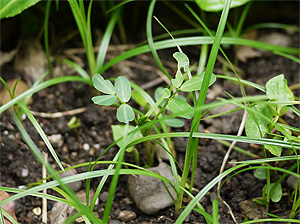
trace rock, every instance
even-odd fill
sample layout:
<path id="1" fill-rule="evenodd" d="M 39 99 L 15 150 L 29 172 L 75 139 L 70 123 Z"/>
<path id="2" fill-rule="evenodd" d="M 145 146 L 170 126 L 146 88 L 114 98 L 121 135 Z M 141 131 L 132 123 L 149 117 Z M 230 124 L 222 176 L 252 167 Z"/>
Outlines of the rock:
<path id="1" fill-rule="evenodd" d="M 289 189 L 293 191 L 294 190 L 295 190 L 297 183 L 297 177 L 292 175 L 288 177 L 286 181 L 287 185 L 289 188 Z M 298 186 L 300 186 L 300 181 L 298 178 Z"/>
<path id="2" fill-rule="evenodd" d="M 210 132 L 215 133 L 219 133 L 228 134 L 237 133 L 243 116 L 243 111 L 238 111 L 227 114 L 224 114 L 219 117 L 204 119 L 205 123 L 211 125 L 208 129 Z M 211 115 L 223 113 L 231 111 L 238 108 L 236 105 L 229 104 L 227 105 L 221 106 L 213 109 L 210 111 L 208 116 Z"/>
<path id="3" fill-rule="evenodd" d="M 99 197 L 102 202 L 106 202 L 108 198 L 109 193 L 108 192 L 104 192 L 100 194 Z"/>
<path id="4" fill-rule="evenodd" d="M 50 220 L 51 224 L 64 224 L 70 215 L 71 215 L 76 211 L 75 208 L 69 205 L 65 204 L 61 202 L 56 202 L 53 207 L 51 211 L 48 212 L 48 216 Z M 85 190 L 83 190 L 79 192 L 75 195 L 82 201 L 85 202 L 86 200 L 86 194 Z M 91 202 L 93 197 L 94 197 L 94 193 L 92 190 L 89 195 L 89 202 Z"/>
<path id="5" fill-rule="evenodd" d="M 15 93 L 15 97 L 18 96 L 29 89 L 29 87 L 24 81 L 20 80 L 19 81 L 16 87 Z M 9 93 L 5 87 L 3 87 L 0 93 L 0 105 L 4 105 L 5 104 L 11 100 L 10 94 Z M 16 82 L 19 79 L 13 79 L 6 82 L 10 90 L 11 91 L 12 91 L 14 87 Z M 28 102 L 28 104 L 31 104 L 33 102 L 31 97 Z"/>
<path id="6" fill-rule="evenodd" d="M 163 161 L 161 160 L 168 161 L 169 161 L 169 154 L 166 149 L 161 146 L 162 145 L 157 144 L 155 148 L 155 151 L 158 161 Z M 173 155 L 176 159 L 176 155 L 175 150 L 174 153 L 175 155 Z"/>
<path id="7" fill-rule="evenodd" d="M 275 32 L 271 33 L 268 33 L 263 35 L 258 38 L 258 41 L 260 41 L 271 44 L 281 46 L 291 46 L 292 42 L 292 38 L 289 35 L 281 33 Z"/>
<path id="8" fill-rule="evenodd" d="M 48 139 L 53 146 L 54 147 L 58 147 L 60 148 L 63 144 L 64 143 L 63 138 L 61 134 L 54 134 L 49 136 L 48 135 Z"/>
<path id="9" fill-rule="evenodd" d="M 76 192 L 80 190 L 82 186 L 82 181 L 77 181 L 69 183 L 68 182 L 69 187 L 74 191 Z M 71 170 L 66 170 L 66 171 L 60 174 L 61 179 L 62 178 L 74 175 L 78 174 L 77 173 L 75 169 L 69 169 Z"/>
<path id="10" fill-rule="evenodd" d="M 249 218 L 251 220 L 255 220 L 265 218 L 267 218 L 267 215 L 265 214 L 267 211 L 266 209 L 257 203 L 251 200 L 246 200 L 239 203 L 241 210 L 242 214 Z"/>
<path id="11" fill-rule="evenodd" d="M 22 168 L 21 173 L 22 178 L 23 177 L 27 177 L 29 173 L 29 170 L 26 168 Z"/>
<path id="12" fill-rule="evenodd" d="M 40 207 L 35 207 L 32 211 L 34 214 L 38 216 L 41 215 L 42 211 Z"/>
<path id="13" fill-rule="evenodd" d="M 89 144 L 85 143 L 83 144 L 83 148 L 85 151 L 89 151 L 90 149 L 90 148 Z"/>
<path id="14" fill-rule="evenodd" d="M 17 220 L 17 218 L 15 214 L 15 201 L 11 201 L 11 202 L 5 204 L 1 207 L 4 209 L 16 220 Z M 0 191 L 0 201 L 7 199 L 7 198 L 11 196 L 6 192 L 4 191 Z M 11 224 L 11 223 L 8 219 L 4 218 L 4 224 Z"/>
<path id="15" fill-rule="evenodd" d="M 136 218 L 136 213 L 132 211 L 124 210 L 125 211 L 121 211 L 118 215 L 118 219 L 122 221 L 130 221 Z"/>
<path id="16" fill-rule="evenodd" d="M 110 220 L 109 220 L 108 224 L 122 224 L 122 222 L 118 220 L 114 219 Z"/>
<path id="17" fill-rule="evenodd" d="M 28 76 L 32 82 L 36 82 L 38 80 L 44 75 L 47 70 L 47 60 L 46 55 L 41 44 L 38 39 L 34 37 L 30 37 L 30 38 L 23 39 L 22 44 L 21 42 L 20 50 L 16 55 L 14 62 L 15 69 L 22 73 Z"/>
<path id="18" fill-rule="evenodd" d="M 149 215 L 157 213 L 160 210 L 173 205 L 173 202 L 160 179 L 152 177 L 140 175 L 129 175 L 127 183 L 130 195 L 138 208 L 144 213 Z M 152 171 L 158 173 L 163 176 L 172 181 L 175 181 L 170 166 L 163 162 L 161 162 L 158 167 L 148 168 Z M 173 188 L 167 184 L 166 185 L 176 201 L 176 194 Z"/>

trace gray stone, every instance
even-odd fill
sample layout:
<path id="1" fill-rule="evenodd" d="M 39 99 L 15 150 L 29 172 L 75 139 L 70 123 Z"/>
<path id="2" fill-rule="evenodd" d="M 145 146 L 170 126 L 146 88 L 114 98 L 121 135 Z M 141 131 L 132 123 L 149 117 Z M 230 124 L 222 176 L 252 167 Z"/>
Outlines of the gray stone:
<path id="1" fill-rule="evenodd" d="M 239 203 L 243 215 L 244 215 L 250 219 L 251 220 L 256 220 L 260 219 L 267 218 L 267 215 L 265 214 L 267 211 L 266 209 L 257 203 L 251 200 L 246 200 Z"/>
<path id="2" fill-rule="evenodd" d="M 122 224 L 122 222 L 118 220 L 114 219 L 110 220 L 109 220 L 108 224 Z"/>
<path id="3" fill-rule="evenodd" d="M 144 213 L 149 215 L 157 213 L 160 210 L 168 207 L 174 204 L 167 191 L 164 186 L 161 180 L 156 178 L 147 176 L 139 175 L 129 175 L 127 183 L 130 195 L 138 208 Z M 158 167 L 149 168 L 149 170 L 158 173 L 163 176 L 172 181 L 174 181 L 174 179 L 171 168 L 170 166 L 163 162 L 161 162 Z M 171 194 L 176 201 L 176 193 L 172 187 L 167 184 L 166 185 Z"/>
<path id="4" fill-rule="evenodd" d="M 118 219 L 122 221 L 126 221 L 127 222 L 132 220 L 136 218 L 136 213 L 132 211 L 124 210 L 125 211 L 121 211 L 118 215 Z"/>
<path id="5" fill-rule="evenodd" d="M 292 175 L 288 177 L 286 181 L 287 185 L 289 188 L 289 189 L 293 191 L 294 190 L 295 190 L 297 183 L 297 177 Z M 299 181 L 300 181 L 298 178 L 298 186 L 300 186 L 300 185 Z"/>
<path id="6" fill-rule="evenodd" d="M 237 111 L 227 114 L 223 114 L 222 116 L 213 118 L 206 119 L 203 121 L 207 124 L 211 125 L 208 129 L 210 132 L 215 133 L 221 133 L 226 134 L 235 133 L 238 131 L 243 115 L 243 111 Z M 222 106 L 212 109 L 207 116 L 224 113 L 231 111 L 238 108 L 236 105 L 229 104 L 227 105 Z"/>
<path id="7" fill-rule="evenodd" d="M 48 136 L 48 139 L 53 146 L 54 147 L 59 147 L 59 148 L 63 145 L 64 141 L 63 143 L 63 138 L 61 134 L 55 134 Z"/>
<path id="8" fill-rule="evenodd" d="M 76 192 L 80 190 L 82 186 L 82 181 L 77 181 L 69 183 L 68 182 L 69 187 L 74 191 Z M 71 170 L 66 170 L 66 171 L 60 174 L 61 179 L 62 178 L 74 175 L 78 174 L 77 173 L 75 169 L 69 169 Z"/>
<path id="9" fill-rule="evenodd" d="M 109 193 L 108 192 L 104 192 L 100 194 L 99 197 L 102 202 L 106 202 L 108 198 Z"/>

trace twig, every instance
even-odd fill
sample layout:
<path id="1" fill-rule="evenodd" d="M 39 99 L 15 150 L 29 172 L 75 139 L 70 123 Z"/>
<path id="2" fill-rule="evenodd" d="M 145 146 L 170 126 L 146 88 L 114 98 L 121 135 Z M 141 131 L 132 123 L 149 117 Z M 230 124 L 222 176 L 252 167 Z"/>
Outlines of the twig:
<path id="1" fill-rule="evenodd" d="M 42 222 L 46 224 L 47 224 L 47 200 L 44 196 L 42 199 Z M 45 179 L 47 176 L 46 166 L 44 165 L 47 164 L 48 162 L 48 154 L 44 152 L 43 151 L 44 161 L 45 159 L 45 164 L 44 163 L 42 169 L 42 173 L 43 183 L 46 183 L 46 179 Z M 45 189 L 47 188 L 43 189 L 43 194 L 47 194 L 47 189 Z"/>
<path id="2" fill-rule="evenodd" d="M 39 112 L 31 111 L 31 113 L 35 116 L 46 118 L 57 118 L 65 116 L 71 116 L 73 115 L 82 113 L 86 111 L 86 108 L 80 108 L 76 109 L 62 112 L 50 113 Z"/>
<path id="3" fill-rule="evenodd" d="M 233 141 L 224 157 L 220 170 L 219 174 L 222 174 L 224 170 L 230 154 L 233 148 L 237 142 L 238 141 Z M 244 112 L 241 124 L 240 125 L 237 136 L 241 136 L 242 133 L 244 129 L 247 116 L 248 113 L 245 109 Z M 220 199 L 228 209 L 231 216 L 235 223 L 238 224 L 230 207 L 222 198 L 220 194 L 219 197 Z M 217 191 L 219 191 L 221 184 L 221 179 L 218 183 Z"/>

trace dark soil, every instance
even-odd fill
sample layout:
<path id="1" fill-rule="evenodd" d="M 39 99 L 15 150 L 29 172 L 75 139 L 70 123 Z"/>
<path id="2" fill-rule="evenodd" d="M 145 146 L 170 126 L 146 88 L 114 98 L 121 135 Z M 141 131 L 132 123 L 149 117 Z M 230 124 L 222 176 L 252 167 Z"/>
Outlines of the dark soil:
<path id="1" fill-rule="evenodd" d="M 116 109 L 112 107 L 105 107 L 97 106 L 92 103 L 91 98 L 94 94 L 91 87 L 74 82 L 61 84 L 47 88 L 33 95 L 33 103 L 29 107 L 31 111 L 52 113 L 66 111 L 79 108 L 85 108 L 85 112 L 75 115 L 82 122 L 77 133 L 70 129 L 67 124 L 73 116 L 65 116 L 53 119 L 36 116 L 46 135 L 60 134 L 63 138 L 63 143 L 61 147 L 54 147 L 60 160 L 70 165 L 74 165 L 95 160 L 109 145 L 113 143 L 112 134 L 110 126 L 118 123 L 115 116 Z M 24 143 L 8 111 L 1 115 L 1 152 L 0 186 L 19 188 L 41 180 L 42 170 L 41 166 Z M 291 60 L 275 55 L 268 54 L 258 58 L 250 59 L 245 63 L 239 64 L 245 74 L 243 79 L 263 85 L 272 77 L 284 73 L 289 85 L 299 83 L 299 65 Z M 228 180 L 221 189 L 221 195 L 231 208 L 238 222 L 242 222 L 245 216 L 242 212 L 239 202 L 261 197 L 264 181 L 254 178 L 253 172 L 249 171 L 238 174 Z M 198 158 L 198 163 L 194 188 L 200 190 L 219 174 L 220 167 L 227 149 L 226 147 L 214 140 L 200 139 Z M 174 207 L 169 208 L 150 216 L 145 215 L 138 210 L 129 198 L 126 186 L 127 176 L 121 176 L 119 182 L 114 201 L 111 214 L 111 219 L 116 220 L 120 211 L 125 210 L 133 211 L 138 215 L 134 220 L 125 223 L 174 223 L 175 217 Z M 15 213 L 20 223 L 41 223 L 40 217 L 36 216 L 32 211 L 34 207 L 41 207 L 42 199 L 29 196 L 16 201 Z M 282 200 L 275 204 L 271 203 L 269 212 L 284 218 L 288 218 L 292 203 L 288 199 L 288 195 L 284 194 Z M 156 73 L 135 68 L 132 74 L 128 75 L 132 81 L 140 85 L 159 77 Z M 28 133 L 41 151 L 48 152 L 44 143 L 28 119 L 24 119 L 24 125 Z M 224 90 L 235 96 L 240 96 L 240 89 L 238 85 L 224 80 L 217 80 L 216 84 L 223 88 L 219 96 L 226 97 Z M 185 154 L 186 139 L 174 139 L 177 153 L 177 160 L 182 167 Z M 201 200 L 201 204 L 206 211 L 211 214 L 212 199 L 216 197 L 216 186 Z M 220 223 L 234 223 L 226 207 L 220 202 L 219 209 Z M 205 219 L 196 212 L 192 212 L 184 223 L 205 223 Z M 247 160 L 251 158 L 233 150 L 228 161 L 238 161 Z M 238 146 L 262 157 L 262 149 L 258 147 L 252 147 L 247 144 L 237 144 Z M 146 61 L 138 57 L 130 60 L 136 64 L 153 66 L 153 71 L 157 70 L 154 61 Z M 117 151 L 117 147 L 112 147 L 100 160 L 111 160 Z M 100 200 L 99 204 L 94 209 L 101 218 L 106 202 Z M 106 77 L 117 76 L 122 71 L 116 66 L 106 73 Z M 173 61 L 172 55 L 173 51 L 164 51 L 162 58 L 166 61 Z M 286 115 L 285 119 L 293 125 L 299 125 L 299 116 L 293 120 Z M 246 90 L 249 95 L 261 94 L 262 93 L 247 86 Z M 59 168 L 49 153 L 49 162 L 59 171 Z M 92 189 L 96 189 L 99 179 L 92 179 Z M 201 122 L 201 129 L 207 129 L 211 125 L 206 122 Z M 188 53 L 194 49 L 189 48 L 186 52 L 192 62 L 197 59 Z M 172 75 L 176 70 L 176 63 L 169 67 Z M 215 119 L 225 119 L 230 125 L 231 115 Z M 299 47 L 299 37 L 294 34 L 294 43 Z M 236 134 L 239 126 L 233 128 L 228 134 Z M 284 180 L 282 186 L 285 193 L 289 191 Z M 109 180 L 102 191 L 106 193 L 109 189 Z M 126 155 L 125 160 L 134 163 L 130 155 Z M 87 171 L 87 167 L 77 169 L 78 173 Z M 88 144 L 90 150 L 84 150 L 83 144 Z M 217 62 L 217 71 L 220 71 L 222 65 Z M 12 78 L 12 75 L 3 75 L 4 79 Z M 48 201 L 50 211 L 54 202 Z M 155 88 L 146 90 L 152 95 Z M 184 131 L 188 131 L 189 123 L 187 123 Z M 241 113 L 237 118 L 237 122 L 241 120 Z M 107 167 L 103 165 L 96 168 L 103 169 Z M 28 170 L 28 175 L 24 175 L 24 170 Z M 228 164 L 226 168 L 230 168 L 233 164 Z M 300 92 L 294 92 L 298 97 Z M 142 153 L 143 147 L 139 146 Z M 183 201 L 187 203 L 187 197 Z M 300 213 L 296 218 L 300 219 Z M 274 178 L 279 178 L 275 174 Z"/>

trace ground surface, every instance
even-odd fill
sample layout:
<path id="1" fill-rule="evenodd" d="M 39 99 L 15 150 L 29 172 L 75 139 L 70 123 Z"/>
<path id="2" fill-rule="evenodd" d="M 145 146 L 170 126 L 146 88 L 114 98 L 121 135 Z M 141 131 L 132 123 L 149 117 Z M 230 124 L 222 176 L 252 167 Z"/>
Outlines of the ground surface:
<path id="1" fill-rule="evenodd" d="M 113 141 L 110 125 L 118 123 L 115 117 L 116 109 L 112 107 L 104 107 L 93 105 L 91 97 L 95 95 L 89 86 L 74 82 L 61 84 L 48 88 L 33 95 L 33 103 L 29 107 L 31 111 L 52 113 L 84 108 L 81 113 L 74 115 L 82 121 L 77 134 L 66 125 L 73 116 L 64 116 L 57 118 L 46 118 L 35 116 L 48 136 L 57 134 L 61 136 L 60 145 L 55 147 L 56 152 L 60 160 L 70 165 L 74 165 L 96 159 Z M 40 165 L 22 140 L 9 113 L 5 112 L 1 117 L 1 155 L 0 186 L 19 187 L 41 180 L 42 169 Z M 250 59 L 245 63 L 238 64 L 244 73 L 243 79 L 263 85 L 272 77 L 284 73 L 289 85 L 299 83 L 299 65 L 295 62 L 272 54 L 264 54 L 258 58 Z M 254 178 L 253 172 L 245 172 L 233 177 L 222 186 L 221 195 L 231 208 L 238 222 L 242 222 L 245 216 L 242 210 L 241 202 L 255 198 L 260 197 L 265 182 Z M 195 189 L 201 189 L 217 176 L 227 148 L 214 140 L 200 139 L 198 158 L 198 167 L 196 172 Z M 138 217 L 126 223 L 173 223 L 176 219 L 173 206 L 154 215 L 148 216 L 139 211 L 128 196 L 126 186 L 127 176 L 121 176 L 112 209 L 111 219 L 118 223 L 117 218 L 121 210 L 127 210 L 135 212 Z M 145 61 L 142 56 L 129 60 L 136 65 L 132 67 L 125 63 L 123 65 L 114 67 L 104 74 L 108 77 L 116 76 L 124 72 L 126 65 L 132 73 L 126 75 L 135 83 L 142 85 L 158 78 L 157 69 L 149 53 Z M 34 197 L 25 197 L 16 201 L 15 213 L 20 223 L 41 223 L 40 218 L 31 211 L 36 207 L 41 207 L 42 200 Z M 236 134 L 242 114 L 239 113 L 218 118 L 214 122 L 221 124 L 220 129 L 212 126 L 212 122 L 201 122 L 200 130 L 207 129 L 219 133 Z M 218 80 L 210 92 L 211 96 L 210 101 L 215 100 L 216 97 L 226 97 L 224 90 L 235 96 L 240 96 L 240 90 L 238 85 L 222 80 Z M 288 217 L 291 205 L 286 193 L 280 202 L 275 204 L 271 203 L 269 212 L 284 218 Z M 24 124 L 28 132 L 41 151 L 47 152 L 45 145 L 29 121 L 25 119 Z M 176 139 L 175 148 L 179 164 L 183 166 L 186 139 Z M 208 195 L 203 198 L 201 203 L 205 210 L 210 214 L 212 201 L 216 194 L 216 187 Z M 219 210 L 221 223 L 234 223 L 225 205 L 221 204 Z M 101 218 L 105 204 L 105 192 L 108 192 L 109 184 L 106 184 L 101 195 L 104 197 L 94 209 Z M 171 50 L 163 53 L 163 61 L 172 62 L 169 68 L 173 74 L 176 70 L 176 65 L 173 60 Z M 188 218 L 185 223 L 205 223 L 204 218 L 194 211 Z M 228 161 L 237 161 L 246 160 L 251 158 L 233 150 Z M 262 157 L 261 147 L 252 147 L 246 144 L 237 144 L 242 148 Z M 117 147 L 112 147 L 100 160 L 111 160 L 117 151 Z M 284 118 L 293 125 L 299 124 L 299 119 L 287 116 Z M 245 88 L 249 95 L 260 94 L 262 93 L 251 88 Z M 185 49 L 192 62 L 198 60 L 193 58 L 193 50 Z M 292 35 L 293 45 L 299 47 L 298 36 Z M 220 74 L 222 64 L 218 61 L 215 74 Z M 175 129 L 172 131 L 188 131 L 190 123 L 187 123 L 184 129 Z M 92 179 L 92 186 L 94 190 L 100 179 Z M 17 73 L 10 73 L 3 78 L 19 77 Z M 142 70 L 143 66 L 150 66 L 154 69 L 150 71 Z M 288 189 L 284 180 L 283 183 L 283 192 L 287 193 Z M 86 171 L 87 167 L 77 169 L 78 173 Z M 50 155 L 49 162 L 58 169 Z M 128 154 L 125 159 L 129 162 L 134 162 Z M 153 94 L 154 87 L 147 89 L 148 93 Z M 49 201 L 49 211 L 54 204 Z M 100 166 L 96 168 L 104 170 L 105 166 Z M 65 68 L 59 68 L 63 71 L 70 72 Z M 139 150 L 143 151 L 143 146 L 139 146 Z M 298 97 L 300 92 L 294 92 Z M 273 178 L 279 178 L 275 174 Z M 233 166 L 229 164 L 226 168 Z"/>

